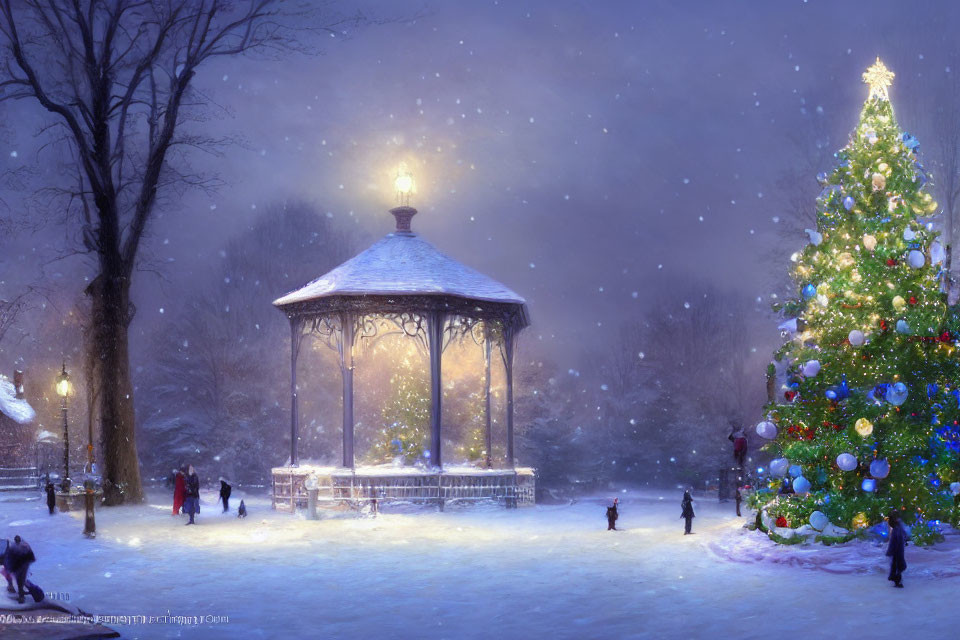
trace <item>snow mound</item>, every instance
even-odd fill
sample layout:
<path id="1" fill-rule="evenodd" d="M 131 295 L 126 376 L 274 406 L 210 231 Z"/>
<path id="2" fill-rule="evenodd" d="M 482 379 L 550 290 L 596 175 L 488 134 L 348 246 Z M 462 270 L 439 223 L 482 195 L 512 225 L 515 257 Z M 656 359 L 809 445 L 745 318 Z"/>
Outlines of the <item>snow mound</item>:
<path id="1" fill-rule="evenodd" d="M 838 574 L 886 574 L 889 569 L 889 560 L 885 555 L 886 543 L 879 541 L 853 540 L 846 543 L 827 546 L 813 541 L 813 536 L 806 536 L 803 526 L 797 529 L 775 528 L 774 532 L 786 538 L 802 535 L 808 539 L 804 542 L 787 545 L 776 543 L 761 531 L 752 531 L 732 525 L 704 546 L 711 554 L 726 561 L 749 564 L 771 563 Z M 930 547 L 908 546 L 905 553 L 911 578 L 943 578 L 960 576 L 960 531 L 945 527 L 945 541 Z M 820 533 L 810 528 L 814 534 Z"/>
<path id="2" fill-rule="evenodd" d="M 14 385 L 9 379 L 4 376 L 0 375 L 0 412 L 13 420 L 19 424 L 27 424 L 33 421 L 36 415 L 35 411 L 26 400 L 16 398 L 16 393 Z"/>

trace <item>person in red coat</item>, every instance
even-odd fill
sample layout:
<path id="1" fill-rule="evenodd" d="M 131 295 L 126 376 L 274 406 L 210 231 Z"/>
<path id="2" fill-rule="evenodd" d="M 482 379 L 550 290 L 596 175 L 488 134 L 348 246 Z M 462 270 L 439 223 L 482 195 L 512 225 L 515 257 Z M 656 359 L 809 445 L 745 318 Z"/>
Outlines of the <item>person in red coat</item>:
<path id="1" fill-rule="evenodd" d="M 173 504 L 173 516 L 179 515 L 185 500 L 186 487 L 185 486 L 185 478 L 182 468 L 176 471 Z"/>

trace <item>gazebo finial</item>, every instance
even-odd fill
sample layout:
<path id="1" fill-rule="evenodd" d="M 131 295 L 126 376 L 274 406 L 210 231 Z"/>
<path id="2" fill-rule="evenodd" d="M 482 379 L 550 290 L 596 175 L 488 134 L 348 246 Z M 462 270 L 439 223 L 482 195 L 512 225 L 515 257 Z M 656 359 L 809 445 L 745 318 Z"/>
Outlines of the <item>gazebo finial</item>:
<path id="1" fill-rule="evenodd" d="M 396 234 L 414 235 L 411 229 L 411 219 L 418 212 L 415 208 L 408 206 L 398 206 L 389 211 L 396 218 Z"/>

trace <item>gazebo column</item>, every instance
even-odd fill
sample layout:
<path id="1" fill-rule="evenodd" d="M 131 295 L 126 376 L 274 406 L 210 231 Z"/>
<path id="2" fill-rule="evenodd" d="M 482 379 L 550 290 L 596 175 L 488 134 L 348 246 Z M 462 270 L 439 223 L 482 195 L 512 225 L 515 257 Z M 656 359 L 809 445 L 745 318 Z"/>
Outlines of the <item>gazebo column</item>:
<path id="1" fill-rule="evenodd" d="M 515 468 L 514 440 L 514 410 L 513 387 L 513 370 L 516 332 L 513 326 L 503 326 L 503 341 L 505 372 L 506 398 L 506 434 L 507 460 L 508 468 Z"/>
<path id="2" fill-rule="evenodd" d="M 291 442 L 290 465 L 294 467 L 298 466 L 298 451 L 299 429 L 297 370 L 298 357 L 303 331 L 303 320 L 295 317 L 290 317 L 291 335 Z"/>
<path id="3" fill-rule="evenodd" d="M 442 370 L 441 366 L 443 346 L 443 333 L 446 316 L 443 312 L 435 311 L 429 313 L 427 326 L 430 361 L 431 412 L 430 417 L 431 436 L 430 453 L 431 464 L 442 469 L 441 434 L 442 400 Z"/>
<path id="4" fill-rule="evenodd" d="M 484 389 L 485 415 L 485 438 L 484 442 L 485 452 L 485 465 L 488 469 L 492 467 L 492 423 L 491 400 L 491 334 L 486 322 L 484 324 L 484 358 L 485 366 Z"/>
<path id="5" fill-rule="evenodd" d="M 341 336 L 339 352 L 343 387 L 342 401 L 343 405 L 342 437 L 343 467 L 353 469 L 355 465 L 354 450 L 353 380 L 353 371 L 354 365 L 353 354 L 355 317 L 351 314 L 345 312 L 341 317 Z"/>

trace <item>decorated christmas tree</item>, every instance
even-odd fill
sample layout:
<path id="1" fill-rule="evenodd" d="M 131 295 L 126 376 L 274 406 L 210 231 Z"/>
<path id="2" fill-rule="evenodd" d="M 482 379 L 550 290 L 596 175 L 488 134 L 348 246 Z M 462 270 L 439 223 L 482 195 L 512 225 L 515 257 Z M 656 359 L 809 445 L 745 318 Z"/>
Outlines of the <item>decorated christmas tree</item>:
<path id="1" fill-rule="evenodd" d="M 420 461 L 429 462 L 426 448 L 429 436 L 431 404 L 428 375 L 414 352 L 409 352 L 399 361 L 399 365 L 390 379 L 392 389 L 390 397 L 382 411 L 383 427 L 372 444 L 370 456 L 374 462 L 387 462 L 400 458 L 407 463 L 414 463 Z"/>
<path id="2" fill-rule="evenodd" d="M 938 206 L 924 190 L 928 179 L 918 159 L 919 141 L 899 129 L 887 91 L 894 76 L 879 60 L 862 76 L 871 89 L 848 145 L 835 154 L 839 162 L 832 173 L 817 176 L 824 189 L 817 201 L 817 230 L 808 230 L 809 244 L 792 258 L 799 296 L 781 307 L 787 320 L 780 326 L 788 340 L 776 354 L 776 360 L 786 363 L 787 380 L 757 431 L 775 457 L 770 466 L 770 484 L 754 496 L 763 522 L 777 537 L 808 524 L 826 539 L 851 535 L 883 522 L 890 510 L 898 509 L 919 543 L 938 539 L 940 521 L 958 522 L 954 495 L 960 491 L 957 443 L 960 395 L 960 355 L 953 317 L 941 287 L 944 250 L 930 220 Z"/>

